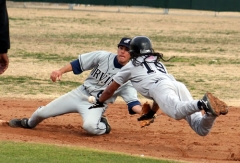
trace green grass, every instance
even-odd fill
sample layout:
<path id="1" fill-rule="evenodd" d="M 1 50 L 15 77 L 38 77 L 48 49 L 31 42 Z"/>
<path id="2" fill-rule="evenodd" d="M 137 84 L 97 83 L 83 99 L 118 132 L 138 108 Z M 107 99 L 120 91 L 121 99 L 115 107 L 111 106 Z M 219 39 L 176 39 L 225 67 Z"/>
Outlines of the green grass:
<path id="1" fill-rule="evenodd" d="M 116 52 L 116 46 L 120 38 L 127 36 L 146 35 L 152 40 L 154 48 L 156 52 L 162 52 L 167 59 L 176 54 L 178 56 L 165 64 L 168 70 L 178 80 L 184 83 L 190 91 L 194 98 L 202 98 L 202 95 L 208 90 L 223 99 L 233 99 L 237 100 L 240 95 L 239 90 L 240 48 L 239 44 L 240 32 L 236 22 L 239 20 L 232 18 L 213 18 L 163 15 L 139 14 L 106 13 L 94 12 L 70 11 L 61 11 L 53 12 L 53 10 L 24 9 L 16 8 L 18 9 L 9 8 L 11 44 L 11 49 L 9 50 L 10 62 L 9 68 L 4 74 L 0 76 L 0 97 L 23 97 L 28 98 L 43 97 L 47 98 L 58 97 L 82 84 L 86 76 L 82 75 L 76 76 L 70 73 L 63 76 L 60 82 L 53 83 L 49 78 L 51 72 L 62 67 L 71 61 L 77 59 L 79 54 L 96 50 L 104 50 Z M 43 163 L 73 163 L 77 162 L 106 163 L 130 163 L 171 162 L 147 158 L 87 149 L 72 147 L 49 145 L 11 142 L 0 142 L 0 163 L 32 163 L 36 162 Z"/>
<path id="2" fill-rule="evenodd" d="M 28 143 L 21 143 L 1 141 L 0 144 L 0 151 L 1 155 L 0 160 L 1 163 L 35 163 L 33 162 L 40 163 L 170 163 L 174 161 L 161 160 L 152 158 L 137 156 L 132 156 L 124 154 L 110 152 L 76 147 L 56 146 L 54 145 L 34 144 Z"/>
<path id="3" fill-rule="evenodd" d="M 76 77 L 68 72 L 69 75 L 64 75 L 61 82 L 53 83 L 49 80 L 49 76 L 52 71 L 62 67 L 71 61 L 77 59 L 77 55 L 97 50 L 106 50 L 115 53 L 117 44 L 120 38 L 127 36 L 132 37 L 138 35 L 146 35 L 152 40 L 154 51 L 163 53 L 166 59 L 176 55 L 171 61 L 165 63 L 168 70 L 177 79 L 184 82 L 195 98 L 199 98 L 200 94 L 205 91 L 220 92 L 216 95 L 225 98 L 237 98 L 240 93 L 237 92 L 239 83 L 239 79 L 238 70 L 240 66 L 240 55 L 239 40 L 240 32 L 235 18 L 228 19 L 222 18 L 217 18 L 185 16 L 170 16 L 163 15 L 153 16 L 150 14 L 142 14 L 139 20 L 139 14 L 109 13 L 69 11 L 60 11 L 56 14 L 53 10 L 19 9 L 11 9 L 10 20 L 11 35 L 10 64 L 8 71 L 0 78 L 0 94 L 3 98 L 5 96 L 26 95 L 49 95 L 53 93 L 57 95 L 65 93 L 81 84 L 87 76 L 81 75 Z M 32 14 L 25 14 L 26 11 Z"/>
<path id="4" fill-rule="evenodd" d="M 0 78 L 0 85 L 5 85 L 1 89 L 2 92 L 11 90 L 11 94 L 12 93 L 16 95 L 18 94 L 29 95 L 44 94 L 49 95 L 52 93 L 58 93 L 63 94 L 77 87 L 83 83 L 79 82 L 75 82 L 70 80 L 65 80 L 54 83 L 49 79 L 33 78 L 35 77 L 25 76 L 4 76 Z"/>
<path id="5" fill-rule="evenodd" d="M 35 61 L 41 62 L 45 61 L 48 62 L 59 62 L 63 61 L 68 62 L 76 59 L 78 57 L 74 56 L 76 57 L 70 56 L 62 56 L 58 54 L 45 53 L 41 52 L 28 52 L 24 50 L 19 50 L 18 53 L 19 54 L 18 57 L 21 57 L 21 59 L 35 59 Z M 15 57 L 16 57 L 16 56 L 12 56 Z"/>

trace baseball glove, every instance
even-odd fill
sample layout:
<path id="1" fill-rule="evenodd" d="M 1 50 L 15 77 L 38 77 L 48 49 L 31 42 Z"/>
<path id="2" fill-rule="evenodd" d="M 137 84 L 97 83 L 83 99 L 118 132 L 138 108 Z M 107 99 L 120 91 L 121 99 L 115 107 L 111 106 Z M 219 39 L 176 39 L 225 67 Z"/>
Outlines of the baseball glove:
<path id="1" fill-rule="evenodd" d="M 156 119 L 156 114 L 154 114 L 158 111 L 159 107 L 158 106 L 154 101 L 152 109 L 150 105 L 148 102 L 145 102 L 142 107 L 141 117 L 138 118 L 138 120 L 141 128 L 142 127 L 149 126 L 152 122 L 153 124 L 155 117 Z"/>

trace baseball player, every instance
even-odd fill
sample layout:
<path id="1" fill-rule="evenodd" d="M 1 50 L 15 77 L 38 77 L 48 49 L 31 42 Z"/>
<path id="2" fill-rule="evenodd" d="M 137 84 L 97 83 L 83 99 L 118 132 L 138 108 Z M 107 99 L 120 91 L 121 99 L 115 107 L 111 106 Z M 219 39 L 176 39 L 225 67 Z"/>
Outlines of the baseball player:
<path id="1" fill-rule="evenodd" d="M 212 127 L 217 116 L 221 114 L 224 115 L 228 113 L 228 109 L 226 104 L 215 97 L 210 93 L 206 93 L 202 100 L 194 100 L 189 91 L 183 83 L 176 81 L 174 77 L 168 73 L 166 68 L 160 60 L 161 59 L 165 61 L 162 54 L 154 52 L 151 42 L 149 38 L 144 36 L 138 36 L 134 37 L 130 44 L 130 49 L 131 61 L 126 64 L 113 78 L 114 81 L 110 84 L 93 106 L 88 109 L 95 110 L 104 106 L 103 102 L 109 98 L 114 92 L 118 88 L 130 80 L 137 91 L 147 98 L 152 99 L 154 105 L 158 105 L 163 112 L 170 117 L 176 119 L 176 120 L 185 119 L 196 133 L 202 136 L 207 135 L 210 131 Z M 155 112 L 151 109 L 149 112 L 143 115 L 138 119 L 139 121 L 148 119 L 154 116 Z M 205 111 L 203 116 L 201 110 Z M 216 102 L 219 106 L 215 106 Z M 222 106 L 220 109 L 220 104 Z M 215 99 L 216 101 L 212 101 Z"/>
<path id="2" fill-rule="evenodd" d="M 9 59 L 7 53 L 8 53 L 8 49 L 10 49 L 10 44 L 9 27 L 9 21 L 7 9 L 6 4 L 6 0 L 0 0 L 0 74 L 2 74 L 7 70 L 9 63 Z"/>
<path id="3" fill-rule="evenodd" d="M 73 71 L 72 72 L 77 75 L 87 70 L 92 70 L 82 85 L 68 93 L 56 99 L 45 106 L 39 107 L 32 115 L 29 119 L 25 118 L 21 119 L 13 119 L 8 122 L 11 127 L 33 128 L 35 127 L 46 118 L 58 116 L 63 114 L 72 113 L 78 113 L 82 116 L 83 120 L 83 127 L 88 133 L 96 135 L 107 134 L 110 132 L 111 128 L 106 117 L 102 116 L 107 108 L 107 103 L 112 103 L 116 100 L 117 96 L 121 96 L 128 106 L 129 114 L 141 113 L 141 105 L 137 97 L 137 92 L 132 86 L 131 82 L 127 82 L 120 87 L 114 94 L 114 95 L 105 102 L 106 105 L 100 109 L 95 109 L 91 110 L 87 109 L 93 104 L 88 102 L 88 96 L 94 96 L 95 98 L 99 98 L 101 94 L 105 89 L 112 81 L 113 76 L 125 65 L 130 61 L 129 47 L 131 39 L 124 36 L 120 41 L 118 45 L 117 55 L 110 52 L 104 51 L 95 51 L 79 55 L 78 59 L 75 60 L 58 70 L 53 71 L 50 76 L 51 80 L 54 82 L 61 80 L 62 74 Z"/>

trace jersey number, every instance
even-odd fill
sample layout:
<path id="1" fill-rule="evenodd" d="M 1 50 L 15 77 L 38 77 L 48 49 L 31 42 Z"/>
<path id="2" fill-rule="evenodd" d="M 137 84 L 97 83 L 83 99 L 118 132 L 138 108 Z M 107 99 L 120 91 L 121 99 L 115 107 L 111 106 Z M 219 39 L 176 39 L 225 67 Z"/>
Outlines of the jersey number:
<path id="1" fill-rule="evenodd" d="M 157 70 L 163 73 L 166 73 L 166 71 L 164 67 L 161 63 L 157 62 L 158 63 L 154 63 L 156 67 Z M 156 72 L 152 69 L 151 69 L 150 65 L 146 62 L 143 62 L 144 66 L 146 67 L 147 71 L 148 74 Z"/>

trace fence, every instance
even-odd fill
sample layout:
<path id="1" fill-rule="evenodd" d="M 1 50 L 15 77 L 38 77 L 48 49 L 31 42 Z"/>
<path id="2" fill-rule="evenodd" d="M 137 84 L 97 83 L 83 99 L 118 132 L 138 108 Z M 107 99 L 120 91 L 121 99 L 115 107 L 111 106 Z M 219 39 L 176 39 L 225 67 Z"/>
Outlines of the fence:
<path id="1" fill-rule="evenodd" d="M 219 12 L 226 11 L 240 11 L 240 0 L 130 0 L 79 0 L 29 0 L 12 0 L 15 2 L 44 2 L 59 3 L 80 4 L 100 5 L 119 6 L 147 6 L 152 7 L 170 9 L 168 8 L 179 9 L 183 9 L 202 10 L 206 10 Z"/>

